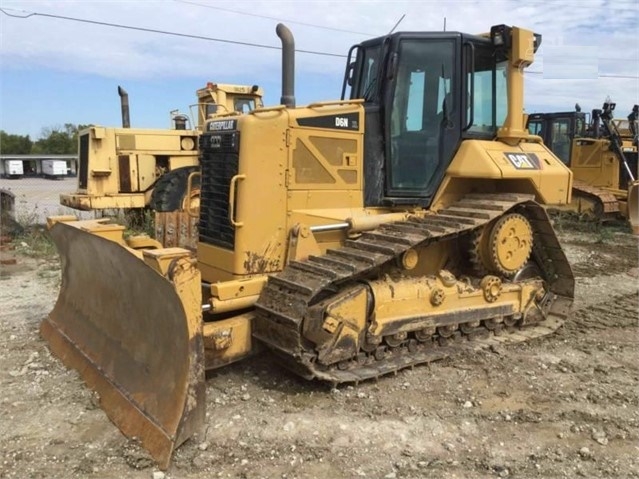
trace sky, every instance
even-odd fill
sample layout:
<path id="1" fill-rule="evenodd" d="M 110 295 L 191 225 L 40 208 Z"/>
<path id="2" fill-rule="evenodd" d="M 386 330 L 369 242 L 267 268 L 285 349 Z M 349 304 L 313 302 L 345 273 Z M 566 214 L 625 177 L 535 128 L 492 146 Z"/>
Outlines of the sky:
<path id="1" fill-rule="evenodd" d="M 506 0 L 484 1 L 462 0 L 381 1 L 179 0 L 93 0 L 23 1 L 0 0 L 0 128 L 8 133 L 40 138 L 46 129 L 61 127 L 66 123 L 121 126 L 121 113 L 117 88 L 120 84 L 129 94 L 131 125 L 138 128 L 170 128 L 170 111 L 178 109 L 185 114 L 196 101 L 195 91 L 210 82 L 263 86 L 266 106 L 281 103 L 281 50 L 275 27 L 280 22 L 288 26 L 294 35 L 296 48 L 295 94 L 298 106 L 340 97 L 348 48 L 362 41 L 396 31 L 459 31 L 469 33 L 489 32 L 491 25 L 504 24 L 524 27 L 542 35 L 542 44 L 525 77 L 525 108 L 527 112 L 571 111 L 578 102 L 584 112 L 600 107 L 608 97 L 618 105 L 614 116 L 625 118 L 639 99 L 639 0 Z"/>

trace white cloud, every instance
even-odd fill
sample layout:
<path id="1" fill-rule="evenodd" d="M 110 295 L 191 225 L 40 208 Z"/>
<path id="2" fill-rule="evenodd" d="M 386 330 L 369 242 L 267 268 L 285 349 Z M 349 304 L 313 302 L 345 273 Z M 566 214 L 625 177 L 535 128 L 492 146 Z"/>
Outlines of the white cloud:
<path id="1" fill-rule="evenodd" d="M 575 0 L 553 1 L 536 0 L 461 1 L 348 1 L 209 1 L 205 0 L 123 1 L 20 1 L 2 0 L 2 8 L 12 14 L 21 15 L 20 10 L 165 31 L 279 47 L 274 29 L 278 20 L 284 21 L 294 33 L 297 49 L 346 55 L 350 46 L 366 38 L 385 34 L 404 16 L 397 30 L 414 31 L 441 30 L 446 22 L 446 29 L 480 33 L 488 31 L 491 25 L 502 23 L 522 26 L 543 34 L 543 42 L 531 71 L 542 71 L 545 59 L 547 66 L 558 59 L 550 54 L 552 49 L 598 51 L 597 58 L 582 57 L 581 66 L 586 63 L 591 76 L 593 63 L 599 76 L 593 80 L 573 80 L 569 74 L 567 80 L 551 80 L 541 75 L 528 75 L 526 104 L 529 110 L 564 109 L 578 101 L 586 109 L 597 107 L 607 95 L 615 98 L 621 111 L 639 102 L 639 4 L 634 0 Z M 279 85 L 280 51 L 83 23 L 41 16 L 18 19 L 0 14 L 1 72 L 47 69 L 70 74 L 90 74 L 124 83 L 128 80 L 191 79 L 226 81 L 230 77 L 248 83 Z M 334 93 L 339 95 L 345 59 L 298 53 L 296 60 L 297 84 L 301 91 L 312 76 L 324 79 Z M 567 66 L 578 61 L 574 54 L 558 64 Z M 314 28 L 310 23 L 333 29 Z"/>

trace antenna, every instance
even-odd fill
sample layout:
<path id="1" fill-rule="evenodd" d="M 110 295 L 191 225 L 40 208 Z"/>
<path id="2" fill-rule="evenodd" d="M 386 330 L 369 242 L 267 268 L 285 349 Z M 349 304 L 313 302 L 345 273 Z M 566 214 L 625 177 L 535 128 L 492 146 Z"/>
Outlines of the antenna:
<path id="1" fill-rule="evenodd" d="M 404 13 L 402 16 L 397 22 L 394 27 L 390 30 L 389 35 L 393 33 L 393 32 L 401 22 L 404 19 L 405 15 Z"/>
<path id="2" fill-rule="evenodd" d="M 446 17 L 444 17 L 443 30 L 445 33 L 446 31 L 446 21 L 447 21 Z"/>

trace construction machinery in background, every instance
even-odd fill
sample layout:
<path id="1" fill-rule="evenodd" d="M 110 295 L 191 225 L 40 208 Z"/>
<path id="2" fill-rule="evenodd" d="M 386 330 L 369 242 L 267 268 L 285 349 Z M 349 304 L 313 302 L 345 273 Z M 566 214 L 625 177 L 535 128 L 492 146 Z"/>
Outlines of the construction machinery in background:
<path id="1" fill-rule="evenodd" d="M 634 105 L 631 112 L 626 119 L 613 119 L 612 123 L 620 138 L 621 138 L 623 150 L 631 160 L 637 158 L 639 146 L 639 105 Z"/>
<path id="2" fill-rule="evenodd" d="M 137 437 L 164 470 L 175 447 L 202 429 L 205 417 L 205 373 L 268 347 L 276 360 L 305 378 L 333 383 L 355 383 L 456 354 L 461 350 L 522 341 L 552 333 L 564 322 L 573 301 L 574 277 L 542 204 L 569 204 L 572 173 L 540 140 L 526 130 L 523 109 L 523 70 L 532 63 L 542 36 L 521 28 L 499 25 L 480 35 L 451 32 L 396 32 L 350 48 L 341 99 L 296 107 L 294 91 L 294 42 L 291 32 L 281 24 L 275 29 L 282 42 L 282 104 L 208 120 L 199 138 L 200 168 L 199 240 L 195 254 L 182 248 L 138 249 L 132 238 L 123 239 L 123 226 L 96 221 L 66 222 L 52 216 L 50 231 L 62 259 L 62 281 L 56 305 L 40 327 L 50 349 L 99 393 L 103 410 L 128 437 Z"/>
<path id="3" fill-rule="evenodd" d="M 558 209 L 576 212 L 583 217 L 600 221 L 616 219 L 620 217 L 628 219 L 635 234 L 639 234 L 639 201 L 637 124 L 639 108 L 636 104 L 627 119 L 612 119 L 616 104 L 607 100 L 601 109 L 594 109 L 590 117 L 579 109 L 574 111 L 530 114 L 528 120 L 528 128 L 531 133 L 541 136 L 546 144 L 574 173 L 572 199 L 570 204 Z"/>
<path id="4" fill-rule="evenodd" d="M 171 212 L 185 210 L 187 204 L 196 204 L 199 200 L 197 190 L 191 190 L 191 197 L 185 198 L 189 174 L 198 170 L 198 139 L 205 121 L 219 115 L 239 112 L 246 113 L 263 106 L 263 89 L 256 85 L 252 86 L 233 85 L 208 82 L 205 88 L 197 90 L 197 125 L 193 125 L 191 116 L 172 111 L 173 128 L 161 129 L 131 129 L 128 93 L 123 88 L 117 87 L 121 100 L 122 128 L 91 126 L 79 132 L 79 148 L 78 184 L 76 192 L 60 194 L 60 204 L 82 211 L 141 210 L 149 208 L 155 212 Z M 164 224 L 174 222 L 174 218 L 165 215 L 156 222 L 162 244 L 171 245 L 171 241 L 164 241 Z M 196 239 L 188 239 L 193 245 Z"/>

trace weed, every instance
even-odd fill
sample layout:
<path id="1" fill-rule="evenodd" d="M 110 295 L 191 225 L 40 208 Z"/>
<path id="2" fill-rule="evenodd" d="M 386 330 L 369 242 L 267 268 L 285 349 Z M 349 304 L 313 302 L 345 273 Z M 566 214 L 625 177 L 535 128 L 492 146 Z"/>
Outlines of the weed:
<path id="1" fill-rule="evenodd" d="M 600 226 L 599 222 L 593 220 L 574 212 L 548 209 L 548 212 L 553 221 L 554 228 L 559 232 L 566 232 L 567 230 L 581 232 L 586 232 L 591 233 L 596 231 Z"/>
<path id="2" fill-rule="evenodd" d="M 154 237 L 154 212 L 147 208 L 143 209 L 135 209 L 125 210 L 121 209 L 117 210 L 106 210 L 102 213 L 104 217 L 109 217 L 113 223 L 119 224 L 125 226 L 124 237 L 126 238 L 133 235 L 138 235 L 145 234 L 151 237 Z"/>
<path id="3" fill-rule="evenodd" d="M 597 235 L 597 238 L 595 242 L 597 244 L 603 244 L 609 242 L 613 239 L 613 234 L 610 228 L 604 227 L 606 226 L 599 225 L 599 226 L 596 231 Z"/>
<path id="4" fill-rule="evenodd" d="M 126 234 L 145 234 L 154 238 L 155 230 L 154 212 L 147 208 L 144 209 L 132 209 L 125 213 L 124 225 L 125 225 L 127 229 Z"/>
<path id="5" fill-rule="evenodd" d="M 38 220 L 39 216 L 36 204 L 35 209 L 29 211 L 22 209 L 18 210 L 15 217 L 15 221 L 25 230 L 34 227 L 38 224 Z"/>
<path id="6" fill-rule="evenodd" d="M 35 226 L 25 227 L 21 234 L 17 235 L 15 239 L 16 251 L 31 257 L 48 258 L 55 256 L 57 252 L 55 245 L 46 227 L 39 225 L 33 225 Z"/>
<path id="7" fill-rule="evenodd" d="M 49 234 L 44 225 L 38 223 L 39 214 L 37 210 L 27 211 L 19 210 L 14 219 L 7 214 L 2 216 L 1 221 L 1 230 L 2 234 L 13 238 L 16 250 L 21 253 L 29 256 L 38 257 L 51 257 L 56 255 L 56 249 L 52 239 Z"/>
<path id="8" fill-rule="evenodd" d="M 623 219 L 601 221 L 593 219 L 590 217 L 573 212 L 568 211 L 548 210 L 553 221 L 553 225 L 557 232 L 563 233 L 569 230 L 575 232 L 592 233 L 598 236 L 597 243 L 603 243 L 610 242 L 617 233 L 631 233 L 632 231 L 629 222 Z"/>

